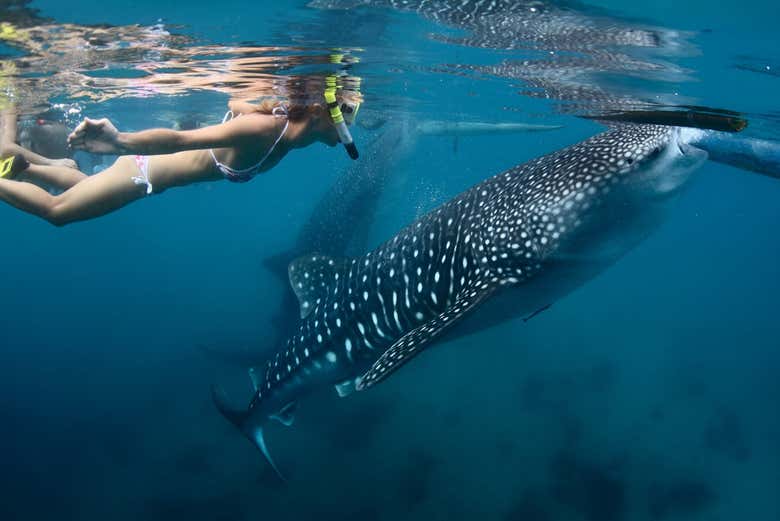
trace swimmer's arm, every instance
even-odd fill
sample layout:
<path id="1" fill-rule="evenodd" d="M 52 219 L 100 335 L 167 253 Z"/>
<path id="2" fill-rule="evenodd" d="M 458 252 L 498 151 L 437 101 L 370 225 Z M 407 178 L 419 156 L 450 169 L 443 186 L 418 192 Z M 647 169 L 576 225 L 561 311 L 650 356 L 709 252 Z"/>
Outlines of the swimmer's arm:
<path id="1" fill-rule="evenodd" d="M 242 146 L 254 143 L 260 144 L 259 139 L 275 137 L 277 122 L 276 118 L 261 114 L 253 114 L 217 125 L 184 131 L 159 128 L 135 132 L 119 132 L 108 119 L 94 120 L 87 119 L 79 125 L 69 137 L 68 142 L 73 147 L 96 153 L 115 154 L 136 154 L 149 155 L 168 154 L 188 150 Z"/>

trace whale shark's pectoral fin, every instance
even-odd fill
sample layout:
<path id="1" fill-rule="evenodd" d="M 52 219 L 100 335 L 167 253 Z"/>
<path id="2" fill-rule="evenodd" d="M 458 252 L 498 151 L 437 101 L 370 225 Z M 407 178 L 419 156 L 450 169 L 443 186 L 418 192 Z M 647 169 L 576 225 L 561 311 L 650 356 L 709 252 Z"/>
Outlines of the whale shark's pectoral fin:
<path id="1" fill-rule="evenodd" d="M 275 420 L 279 422 L 288 427 L 292 425 L 294 421 L 294 414 L 297 409 L 298 401 L 294 401 L 289 403 L 285 406 L 277 413 L 270 416 L 270 418 Z"/>
<path id="2" fill-rule="evenodd" d="M 316 306 L 318 300 L 324 298 L 328 290 L 348 269 L 350 259 L 338 259 L 322 255 L 307 255 L 294 260 L 288 267 L 288 274 L 291 285 L 299 301 L 301 319 L 305 318 Z"/>
<path id="3" fill-rule="evenodd" d="M 391 346 L 358 381 L 356 387 L 358 391 L 367 389 L 382 381 L 430 344 L 435 339 L 459 321 L 469 312 L 494 293 L 496 286 L 485 283 L 480 283 L 466 288 L 459 294 L 454 303 L 438 316 L 407 333 Z"/>
<path id="4" fill-rule="evenodd" d="M 350 379 L 337 384 L 334 386 L 337 393 L 340 398 L 346 397 L 352 394 L 356 389 L 356 379 Z"/>

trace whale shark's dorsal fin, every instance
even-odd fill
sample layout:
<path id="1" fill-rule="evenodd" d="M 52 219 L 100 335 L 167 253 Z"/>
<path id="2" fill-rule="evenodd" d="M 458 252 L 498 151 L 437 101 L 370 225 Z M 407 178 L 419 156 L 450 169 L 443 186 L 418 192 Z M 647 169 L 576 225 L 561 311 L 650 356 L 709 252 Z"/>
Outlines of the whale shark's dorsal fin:
<path id="1" fill-rule="evenodd" d="M 453 304 L 440 314 L 427 322 L 410 331 L 388 348 L 366 373 L 357 381 L 356 390 L 364 390 L 375 385 L 383 380 L 421 351 L 435 339 L 465 316 L 469 312 L 494 293 L 499 284 L 477 281 L 461 290 Z"/>
<path id="2" fill-rule="evenodd" d="M 291 262 L 288 268 L 288 272 L 290 283 L 299 301 L 301 319 L 305 318 L 314 308 L 318 300 L 324 297 L 328 289 L 341 275 L 347 268 L 350 261 L 346 259 L 338 259 L 327 256 L 314 254 L 300 257 Z"/>
<path id="3" fill-rule="evenodd" d="M 290 261 L 293 256 L 289 252 L 285 251 L 264 258 L 261 262 L 262 266 L 274 274 L 283 274 L 288 269 Z"/>

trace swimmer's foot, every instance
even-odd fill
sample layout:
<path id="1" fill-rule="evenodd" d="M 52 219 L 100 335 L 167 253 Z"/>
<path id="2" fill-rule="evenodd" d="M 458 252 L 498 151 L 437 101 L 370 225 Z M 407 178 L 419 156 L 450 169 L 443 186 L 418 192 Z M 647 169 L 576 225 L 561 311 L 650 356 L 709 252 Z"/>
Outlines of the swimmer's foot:
<path id="1" fill-rule="evenodd" d="M 50 159 L 48 165 L 53 166 L 57 166 L 69 168 L 78 170 L 78 164 L 73 159 L 67 158 L 63 158 L 61 159 Z"/>
<path id="2" fill-rule="evenodd" d="M 21 154 L 17 154 L 0 161 L 0 178 L 7 179 L 12 179 L 21 172 L 25 170 L 30 166 L 26 159 Z"/>

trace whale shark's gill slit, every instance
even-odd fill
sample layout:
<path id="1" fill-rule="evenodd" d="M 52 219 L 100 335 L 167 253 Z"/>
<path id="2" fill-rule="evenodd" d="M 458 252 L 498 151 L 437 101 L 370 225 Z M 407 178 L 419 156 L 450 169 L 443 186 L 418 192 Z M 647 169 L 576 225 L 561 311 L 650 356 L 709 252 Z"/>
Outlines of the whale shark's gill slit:
<path id="1" fill-rule="evenodd" d="M 456 265 L 458 257 L 458 248 L 462 231 L 462 220 L 459 219 L 457 225 L 454 242 L 452 246 L 449 275 L 449 284 L 446 302 L 447 307 L 451 306 L 453 297 L 455 292 L 454 287 L 456 277 L 455 275 Z M 463 268 L 467 268 L 467 262 L 465 262 Z M 466 261 L 466 257 L 463 255 L 463 261 Z"/>
<path id="2" fill-rule="evenodd" d="M 381 285 L 377 277 L 377 295 L 380 306 L 384 320 L 384 322 L 390 331 L 392 328 L 390 319 L 388 315 L 387 308 L 384 297 L 381 290 Z"/>

